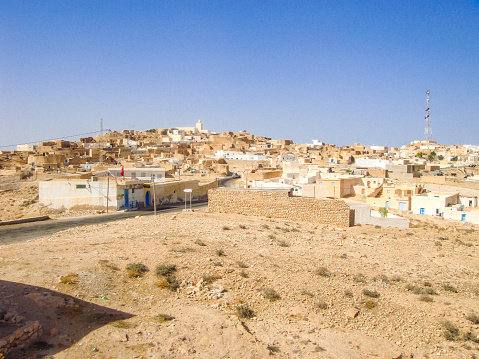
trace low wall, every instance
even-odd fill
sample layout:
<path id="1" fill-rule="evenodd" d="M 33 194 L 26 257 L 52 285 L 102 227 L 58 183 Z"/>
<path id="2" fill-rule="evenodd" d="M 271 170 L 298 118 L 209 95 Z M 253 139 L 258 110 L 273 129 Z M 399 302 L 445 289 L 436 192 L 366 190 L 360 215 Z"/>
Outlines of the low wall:
<path id="1" fill-rule="evenodd" d="M 388 217 L 383 217 L 371 215 L 370 205 L 368 204 L 350 201 L 349 200 L 348 204 L 353 211 L 355 216 L 354 223 L 359 224 L 376 225 L 384 227 L 391 227 L 396 228 L 405 229 L 409 228 L 410 220 L 405 218 L 388 214 Z"/>
<path id="2" fill-rule="evenodd" d="M 2 357 L 10 351 L 15 349 L 18 347 L 26 346 L 39 339 L 43 332 L 42 328 L 38 321 L 29 321 L 23 326 L 4 338 L 0 338 L 0 357 Z"/>
<path id="3" fill-rule="evenodd" d="M 277 192 L 242 190 L 214 189 L 209 191 L 208 196 L 208 208 L 210 212 L 227 213 L 234 213 L 248 215 L 287 219 L 293 221 L 302 221 L 320 225 L 326 225 L 338 227 L 348 227 L 353 224 L 353 217 L 351 217 L 349 207 L 343 200 L 321 199 L 301 197 L 289 197 L 287 192 Z"/>

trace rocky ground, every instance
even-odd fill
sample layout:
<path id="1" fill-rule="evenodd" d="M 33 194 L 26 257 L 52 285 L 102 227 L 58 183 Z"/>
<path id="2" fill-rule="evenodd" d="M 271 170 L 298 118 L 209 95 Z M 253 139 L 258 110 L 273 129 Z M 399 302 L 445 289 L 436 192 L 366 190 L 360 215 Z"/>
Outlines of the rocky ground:
<path id="1" fill-rule="evenodd" d="M 44 331 L 39 343 L 11 354 L 6 357 L 57 358 L 264 358 L 271 356 L 281 358 L 472 358 L 479 356 L 479 272 L 477 227 L 451 221 L 425 220 L 423 216 L 412 216 L 412 228 L 404 230 L 358 225 L 347 229 L 324 228 L 310 223 L 295 223 L 282 220 L 210 213 L 202 211 L 141 217 L 99 225 L 79 227 L 23 243 L 0 246 L 0 308 L 4 308 L 12 319 L 11 327 L 21 326 L 23 321 L 38 320 Z M 129 272 L 125 269 L 130 264 L 138 264 Z M 150 269 L 140 276 L 142 267 Z"/>

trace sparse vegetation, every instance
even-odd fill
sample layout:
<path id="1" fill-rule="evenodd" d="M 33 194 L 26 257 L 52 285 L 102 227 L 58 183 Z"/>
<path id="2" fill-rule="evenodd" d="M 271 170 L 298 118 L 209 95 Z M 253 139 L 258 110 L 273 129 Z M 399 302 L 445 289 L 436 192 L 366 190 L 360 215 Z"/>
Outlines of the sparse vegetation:
<path id="1" fill-rule="evenodd" d="M 388 209 L 385 207 L 380 207 L 378 211 L 380 213 L 381 217 L 387 217 L 388 213 Z"/>
<path id="2" fill-rule="evenodd" d="M 222 229 L 226 231 L 227 230 L 231 230 L 231 228 L 227 226 L 223 226 Z"/>
<path id="3" fill-rule="evenodd" d="M 141 263 L 131 263 L 126 266 L 127 273 L 130 278 L 134 278 L 143 276 L 143 274 L 149 271 L 149 270 L 146 265 L 145 265 Z"/>
<path id="4" fill-rule="evenodd" d="M 216 255 L 219 256 L 226 256 L 225 252 L 221 249 L 217 249 L 216 251 Z"/>
<path id="5" fill-rule="evenodd" d="M 311 292 L 307 290 L 303 289 L 301 292 L 302 295 L 305 295 L 310 297 L 314 297 L 314 294 Z"/>
<path id="6" fill-rule="evenodd" d="M 381 295 L 375 290 L 363 289 L 362 293 L 367 296 L 373 298 L 377 298 Z"/>
<path id="7" fill-rule="evenodd" d="M 239 228 L 242 229 L 247 229 L 247 227 L 246 226 L 241 224 L 240 226 L 239 224 Z"/>
<path id="8" fill-rule="evenodd" d="M 353 292 L 349 290 L 345 290 L 344 293 L 345 296 L 351 298 L 353 297 Z"/>
<path id="9" fill-rule="evenodd" d="M 421 295 L 419 298 L 420 301 L 427 302 L 433 302 L 433 298 L 431 296 L 427 295 Z"/>
<path id="10" fill-rule="evenodd" d="M 78 274 L 74 273 L 73 273 L 68 274 L 68 275 L 60 277 L 60 282 L 63 284 L 78 284 L 79 282 L 79 278 Z"/>
<path id="11" fill-rule="evenodd" d="M 264 293 L 265 298 L 273 302 L 274 301 L 278 300 L 281 298 L 279 294 L 272 288 L 267 288 L 263 290 L 263 295 Z"/>
<path id="12" fill-rule="evenodd" d="M 156 275 L 161 276 L 167 276 L 173 274 L 177 269 L 176 265 L 172 264 L 158 264 L 155 271 Z"/>
<path id="13" fill-rule="evenodd" d="M 205 284 L 211 284 L 215 281 L 221 278 L 221 276 L 217 274 L 210 276 L 203 276 L 202 279 Z"/>
<path id="14" fill-rule="evenodd" d="M 249 276 L 243 269 L 239 274 L 240 276 L 244 278 L 248 278 Z"/>
<path id="15" fill-rule="evenodd" d="M 224 265 L 220 262 L 214 262 L 213 264 L 214 266 L 218 266 L 222 267 Z"/>
<path id="16" fill-rule="evenodd" d="M 194 243 L 200 246 L 207 246 L 207 244 L 201 240 L 199 239 L 197 239 Z"/>
<path id="17" fill-rule="evenodd" d="M 289 243 L 283 240 L 278 240 L 277 242 L 280 247 L 289 247 L 290 245 Z"/>
<path id="18" fill-rule="evenodd" d="M 270 234 L 269 233 L 268 238 L 272 240 L 276 239 L 276 236 L 272 234 Z"/>
<path id="19" fill-rule="evenodd" d="M 239 318 L 249 319 L 255 316 L 254 311 L 246 304 L 241 305 L 236 307 L 236 312 Z"/>
<path id="20" fill-rule="evenodd" d="M 442 324 L 443 328 L 443 332 L 445 339 L 451 341 L 455 341 L 459 339 L 460 332 L 458 328 L 452 323 L 449 321 L 444 321 Z"/>
<path id="21" fill-rule="evenodd" d="M 356 274 L 353 278 L 354 281 L 358 283 L 366 283 L 367 281 L 367 279 L 364 274 L 360 273 Z"/>
<path id="22" fill-rule="evenodd" d="M 175 317 L 167 314 L 158 314 L 158 315 L 154 317 L 154 319 L 160 322 L 162 322 L 171 321 L 175 319 Z"/>
<path id="23" fill-rule="evenodd" d="M 365 308 L 371 309 L 375 308 L 377 305 L 377 303 L 373 300 L 369 299 L 365 301 L 364 304 L 367 307 Z"/>
<path id="24" fill-rule="evenodd" d="M 329 277 L 331 276 L 331 272 L 325 267 L 318 267 L 320 268 L 316 269 L 314 273 L 317 275 L 324 277 Z"/>
<path id="25" fill-rule="evenodd" d="M 236 261 L 236 265 L 237 264 L 239 268 L 248 268 L 248 265 L 241 261 Z"/>
<path id="26" fill-rule="evenodd" d="M 280 352 L 280 350 L 278 346 L 270 345 L 268 345 L 267 348 L 270 352 L 270 354 L 276 353 Z"/>
<path id="27" fill-rule="evenodd" d="M 402 277 L 398 275 L 394 275 L 390 277 L 390 281 L 395 282 L 400 282 L 402 281 Z"/>
<path id="28" fill-rule="evenodd" d="M 458 293 L 457 289 L 453 286 L 449 284 L 445 284 L 443 287 L 444 290 L 455 293 Z"/>
<path id="29" fill-rule="evenodd" d="M 269 225 L 265 224 L 263 224 L 262 223 L 261 228 L 266 229 L 270 229 Z"/>
<path id="30" fill-rule="evenodd" d="M 479 317 L 474 313 L 470 313 L 470 314 L 466 316 L 466 319 L 474 324 L 479 324 Z"/>
<path id="31" fill-rule="evenodd" d="M 316 305 L 318 309 L 324 310 L 328 308 L 329 307 L 327 303 L 325 301 L 321 300 L 319 301 L 318 301 Z"/>

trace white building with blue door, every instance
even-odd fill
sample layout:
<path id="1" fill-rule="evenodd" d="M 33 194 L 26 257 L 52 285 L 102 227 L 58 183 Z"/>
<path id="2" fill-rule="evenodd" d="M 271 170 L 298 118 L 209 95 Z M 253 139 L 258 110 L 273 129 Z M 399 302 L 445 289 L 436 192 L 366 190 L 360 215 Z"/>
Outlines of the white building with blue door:
<path id="1" fill-rule="evenodd" d="M 427 193 L 416 194 L 411 197 L 411 209 L 414 214 L 418 214 L 434 216 L 443 216 L 445 208 L 450 207 L 459 203 L 459 193 L 445 193 L 425 192 Z"/>

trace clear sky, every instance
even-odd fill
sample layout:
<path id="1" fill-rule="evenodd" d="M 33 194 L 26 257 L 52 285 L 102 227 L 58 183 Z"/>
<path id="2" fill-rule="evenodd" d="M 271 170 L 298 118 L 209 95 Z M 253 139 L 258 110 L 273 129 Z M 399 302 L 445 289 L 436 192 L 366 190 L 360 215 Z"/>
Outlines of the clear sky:
<path id="1" fill-rule="evenodd" d="M 426 90 L 430 88 L 431 104 L 432 139 L 445 144 L 479 144 L 479 4 L 478 0 L 448 1 L 193 1 L 9 1 L 0 1 L 0 146 L 98 131 L 101 117 L 105 127 L 113 130 L 163 128 L 194 125 L 199 118 L 212 131 L 246 131 L 276 139 L 291 139 L 298 143 L 308 143 L 315 139 L 338 145 L 360 142 L 369 145 L 399 146 L 424 138 Z"/>

